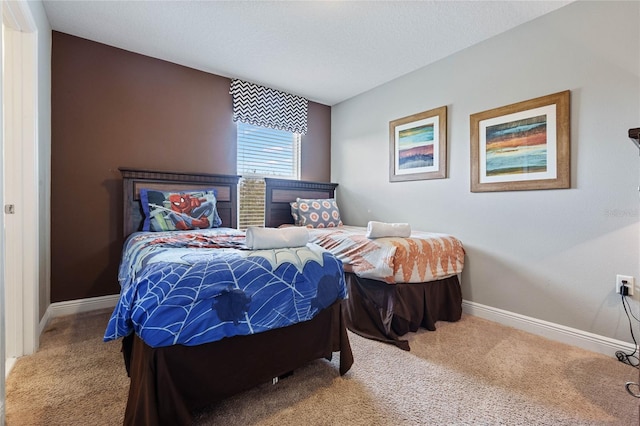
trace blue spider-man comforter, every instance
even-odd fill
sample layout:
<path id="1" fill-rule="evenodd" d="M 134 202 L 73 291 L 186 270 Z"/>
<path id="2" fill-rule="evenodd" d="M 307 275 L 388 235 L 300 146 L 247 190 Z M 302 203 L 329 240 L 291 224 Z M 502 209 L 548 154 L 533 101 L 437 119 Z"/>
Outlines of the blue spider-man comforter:
<path id="1" fill-rule="evenodd" d="M 133 234 L 125 244 L 119 275 L 121 290 L 120 298 L 107 327 L 104 340 L 109 341 L 135 333 L 150 346 L 159 347 L 178 344 L 197 345 L 237 335 L 246 335 L 286 326 L 311 319 L 321 310 L 331 305 L 335 300 L 346 298 L 346 292 L 342 263 L 335 257 L 314 244 L 299 248 L 251 251 L 244 247 L 244 233 L 231 229 L 220 228 L 207 230 L 142 233 Z"/>

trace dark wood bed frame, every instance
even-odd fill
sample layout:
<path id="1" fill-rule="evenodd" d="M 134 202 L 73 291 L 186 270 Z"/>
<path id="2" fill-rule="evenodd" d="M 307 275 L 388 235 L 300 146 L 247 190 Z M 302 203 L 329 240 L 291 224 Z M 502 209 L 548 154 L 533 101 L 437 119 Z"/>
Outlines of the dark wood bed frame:
<path id="1" fill-rule="evenodd" d="M 209 174 L 201 173 L 197 174 L 180 172 L 163 172 L 119 167 L 123 181 L 123 217 L 124 223 L 123 230 L 125 238 L 134 232 L 142 229 L 144 217 L 140 200 L 140 188 L 168 191 L 215 188 L 217 192 L 216 198 L 217 202 L 216 208 L 222 221 L 222 226 L 230 228 L 237 228 L 237 186 L 240 176 Z"/>
<path id="2" fill-rule="evenodd" d="M 361 278 L 352 273 L 345 273 L 349 297 L 342 305 L 343 313 L 348 328 L 355 333 L 367 338 L 393 344 L 404 350 L 410 350 L 409 343 L 400 337 L 411 331 L 415 332 L 421 327 L 433 331 L 437 321 L 458 321 L 462 316 L 462 295 L 458 277 L 454 276 L 424 283 L 399 283 L 391 285 L 377 280 Z M 324 183 L 266 178 L 265 227 L 278 227 L 284 224 L 294 224 L 289 203 L 299 198 L 314 199 L 335 198 L 337 183 Z"/>
<path id="3" fill-rule="evenodd" d="M 193 411 L 210 405 L 222 399 L 284 375 L 313 360 L 321 358 L 331 359 L 333 352 L 340 351 L 340 375 L 345 374 L 351 367 L 353 360 L 340 300 L 309 321 L 252 335 L 226 338 L 216 342 L 195 346 L 178 345 L 153 349 L 133 334 L 123 339 L 123 356 L 131 381 L 124 421 L 124 425 L 191 425 Z M 125 237 L 140 229 L 143 219 L 139 196 L 140 188 L 151 188 L 163 190 L 181 190 L 213 187 L 217 189 L 217 209 L 225 227 L 237 228 L 237 176 L 196 173 L 166 172 L 121 168 L 123 183 Z"/>
<path id="4" fill-rule="evenodd" d="M 324 199 L 335 198 L 335 191 L 338 186 L 338 183 L 327 183 L 269 178 L 265 178 L 266 185 L 265 204 L 265 226 L 276 228 L 284 224 L 294 224 L 291 212 L 290 202 L 296 201 L 297 198 L 318 199 Z"/>

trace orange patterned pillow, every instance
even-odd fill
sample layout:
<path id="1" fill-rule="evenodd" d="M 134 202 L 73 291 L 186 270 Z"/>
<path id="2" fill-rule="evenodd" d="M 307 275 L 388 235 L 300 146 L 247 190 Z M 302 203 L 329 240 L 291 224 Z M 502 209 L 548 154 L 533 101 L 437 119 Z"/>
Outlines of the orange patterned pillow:
<path id="1" fill-rule="evenodd" d="M 298 210 L 298 217 L 300 221 L 300 225 L 312 228 L 324 228 L 342 226 L 343 224 L 340 217 L 340 213 L 337 205 L 335 199 L 305 199 L 297 198 Z"/>
<path id="2" fill-rule="evenodd" d="M 298 203 L 296 202 L 292 202 L 290 203 L 291 209 L 291 214 L 294 220 L 294 225 L 299 226 L 301 226 L 301 223 L 300 218 L 298 212 Z"/>

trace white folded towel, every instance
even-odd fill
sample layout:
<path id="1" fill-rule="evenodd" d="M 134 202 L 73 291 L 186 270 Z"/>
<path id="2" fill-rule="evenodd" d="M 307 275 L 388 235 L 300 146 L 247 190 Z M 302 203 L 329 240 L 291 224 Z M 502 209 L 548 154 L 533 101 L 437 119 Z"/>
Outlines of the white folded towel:
<path id="1" fill-rule="evenodd" d="M 373 221 L 369 221 L 367 226 L 367 230 L 366 237 L 369 238 L 394 237 L 410 237 L 411 233 L 411 229 L 409 223 L 388 223 Z"/>
<path id="2" fill-rule="evenodd" d="M 309 240 L 308 230 L 303 227 L 269 228 L 250 227 L 246 231 L 246 246 L 252 250 L 269 249 L 297 247 L 305 246 Z"/>

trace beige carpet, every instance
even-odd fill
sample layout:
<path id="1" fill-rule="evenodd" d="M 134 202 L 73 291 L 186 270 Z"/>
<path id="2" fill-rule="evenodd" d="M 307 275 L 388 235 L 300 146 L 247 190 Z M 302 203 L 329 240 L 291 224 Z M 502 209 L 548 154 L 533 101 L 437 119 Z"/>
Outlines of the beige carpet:
<path id="1" fill-rule="evenodd" d="M 625 393 L 624 382 L 638 380 L 638 370 L 620 363 L 615 359 L 554 342 L 471 316 L 465 316 L 457 323 L 439 323 L 437 332 L 423 331 L 409 335 L 412 352 L 405 352 L 393 346 L 367 340 L 350 333 L 355 360 L 354 366 L 347 375 L 340 377 L 334 364 L 321 360 L 310 363 L 276 385 L 266 384 L 212 406 L 197 414 L 197 425 L 560 425 L 638 425 L 638 400 Z M 119 342 L 104 344 L 101 339 L 110 312 L 103 311 L 54 319 L 45 331 L 38 354 L 19 359 L 7 380 L 7 425 L 121 425 L 127 394 L 128 382 L 119 350 Z"/>

